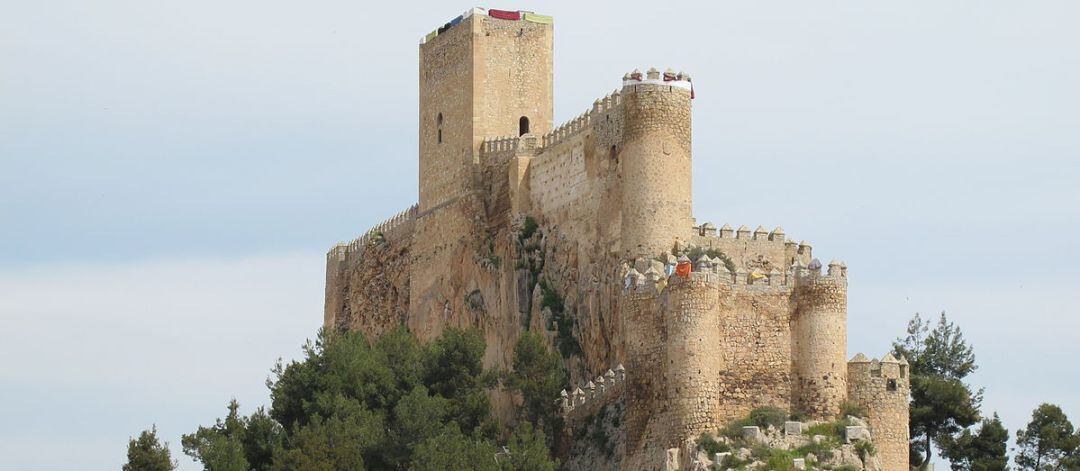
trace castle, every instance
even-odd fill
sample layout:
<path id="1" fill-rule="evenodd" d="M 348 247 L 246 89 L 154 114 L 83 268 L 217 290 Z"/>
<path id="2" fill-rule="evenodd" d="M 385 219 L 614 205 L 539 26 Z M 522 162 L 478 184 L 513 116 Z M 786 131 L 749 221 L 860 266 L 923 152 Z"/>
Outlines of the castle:
<path id="1" fill-rule="evenodd" d="M 447 326 L 475 326 L 483 331 L 487 340 L 486 364 L 508 367 L 516 339 L 524 329 L 544 332 L 564 353 L 576 384 L 589 384 L 560 400 L 566 418 L 617 395 L 626 403 L 625 469 L 662 469 L 665 453 L 758 407 L 775 406 L 821 420 L 836 417 L 845 401 L 863 406 L 885 471 L 908 468 L 908 378 L 904 359 L 846 358 L 847 266 L 837 260 L 822 268 L 808 243 L 790 240 L 782 230 L 697 224 L 691 212 L 691 76 L 680 72 L 636 71 L 623 75 L 620 87 L 574 119 L 555 127 L 553 120 L 553 20 L 533 13 L 472 9 L 426 36 L 420 45 L 419 202 L 349 243 L 338 244 L 328 252 L 324 324 L 362 330 L 373 337 L 403 324 L 422 339 L 435 337 Z M 513 407 L 512 397 L 495 403 L 505 410 Z"/>

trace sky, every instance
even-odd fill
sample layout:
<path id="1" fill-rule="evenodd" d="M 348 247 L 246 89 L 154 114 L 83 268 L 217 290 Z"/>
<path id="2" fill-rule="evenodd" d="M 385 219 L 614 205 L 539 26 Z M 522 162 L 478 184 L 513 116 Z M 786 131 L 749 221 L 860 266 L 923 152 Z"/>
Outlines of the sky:
<path id="1" fill-rule="evenodd" d="M 269 401 L 264 382 L 277 358 L 294 359 L 321 323 L 325 251 L 417 201 L 417 42 L 425 34 L 473 5 L 430 1 L 385 5 L 338 1 L 0 1 L 0 263 L 0 470 L 116 469 L 123 462 L 128 438 L 154 423 L 185 471 L 200 468 L 180 453 L 180 436 L 223 415 L 228 399 L 236 397 L 246 413 Z M 849 354 L 882 355 L 916 311 L 932 317 L 945 310 L 974 346 L 980 368 L 970 381 L 985 390 L 984 413 L 999 412 L 1011 434 L 1041 401 L 1056 403 L 1080 423 L 1080 318 L 1080 252 L 1073 236 L 1080 228 L 1080 28 L 1080 4 L 1072 1 L 923 0 L 904 2 L 625 2 L 524 1 L 479 6 L 531 10 L 555 16 L 555 109 L 557 121 L 569 120 L 618 87 L 625 71 L 653 66 L 687 71 L 694 78 L 694 211 L 699 221 L 784 228 L 789 237 L 808 240 L 822 260 L 843 259 L 849 267 Z"/>

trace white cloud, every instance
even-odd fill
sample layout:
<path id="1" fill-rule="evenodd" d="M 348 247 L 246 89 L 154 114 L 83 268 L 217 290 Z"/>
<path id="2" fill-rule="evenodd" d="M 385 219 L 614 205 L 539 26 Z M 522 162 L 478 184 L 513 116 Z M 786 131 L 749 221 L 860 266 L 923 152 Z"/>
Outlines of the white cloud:
<path id="1" fill-rule="evenodd" d="M 42 266 L 24 270 L 0 272 L 0 311 L 5 326 L 0 332 L 0 355 L 6 363 L 0 374 L 0 469 L 115 469 L 123 460 L 127 438 L 154 423 L 180 459 L 179 436 L 222 415 L 226 401 L 235 395 L 247 411 L 269 400 L 263 383 L 277 357 L 298 357 L 303 340 L 314 335 L 322 320 L 323 255 L 319 253 L 293 253 L 236 259 L 163 260 L 112 265 Z M 49 452 L 61 444 L 66 453 Z"/>

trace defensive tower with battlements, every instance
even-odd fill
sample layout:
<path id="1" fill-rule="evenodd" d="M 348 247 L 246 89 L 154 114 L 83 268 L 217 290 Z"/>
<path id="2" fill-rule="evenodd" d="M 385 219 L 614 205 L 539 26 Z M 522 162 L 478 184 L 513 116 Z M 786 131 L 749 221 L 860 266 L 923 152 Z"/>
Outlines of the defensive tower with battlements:
<path id="1" fill-rule="evenodd" d="M 704 431 L 717 429 L 759 407 L 775 406 L 816 419 L 833 419 L 847 400 L 865 406 L 885 471 L 907 469 L 907 365 L 888 357 L 872 363 L 859 356 L 847 362 L 847 266 L 836 260 L 823 267 L 807 242 L 795 242 L 780 228 L 698 224 L 692 215 L 691 114 L 694 86 L 688 73 L 654 70 L 626 72 L 616 88 L 568 122 L 553 125 L 553 19 L 536 13 L 475 9 L 460 15 L 426 36 L 420 45 L 419 190 L 417 204 L 327 253 L 325 326 L 362 330 L 372 338 L 403 324 L 424 341 L 436 337 L 448 326 L 478 327 L 487 339 L 486 366 L 509 368 L 516 340 L 526 329 L 544 334 L 563 355 L 575 385 L 553 400 L 571 428 L 611 401 L 625 401 L 625 441 L 619 469 L 662 469 L 667 450 L 683 447 Z M 495 391 L 492 399 L 501 417 L 514 417 L 514 397 Z"/>

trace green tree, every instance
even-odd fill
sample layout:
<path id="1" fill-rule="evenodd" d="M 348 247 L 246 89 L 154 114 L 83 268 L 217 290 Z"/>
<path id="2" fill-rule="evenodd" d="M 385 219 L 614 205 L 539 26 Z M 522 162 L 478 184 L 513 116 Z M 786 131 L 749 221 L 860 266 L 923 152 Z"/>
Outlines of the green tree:
<path id="1" fill-rule="evenodd" d="M 122 471 L 170 471 L 176 469 L 176 464 L 171 458 L 167 443 L 163 444 L 159 442 L 156 431 L 156 425 L 149 430 L 143 430 L 137 438 L 130 439 L 127 452 L 127 461 L 122 467 Z"/>
<path id="2" fill-rule="evenodd" d="M 541 335 L 531 332 L 525 332 L 518 340 L 514 350 L 513 369 L 507 376 L 508 386 L 522 395 L 524 401 L 522 411 L 526 421 L 543 424 L 545 431 L 550 434 L 557 416 L 552 402 L 569 380 L 568 376 L 560 356 L 549 348 Z"/>
<path id="3" fill-rule="evenodd" d="M 1022 469 L 1040 471 L 1045 470 L 1076 469 L 1065 467 L 1073 465 L 1078 445 L 1078 439 L 1073 426 L 1059 406 L 1043 403 L 1033 411 L 1032 419 L 1025 428 L 1017 431 L 1015 463 Z"/>
<path id="4" fill-rule="evenodd" d="M 1009 436 L 1008 432 L 1002 424 L 996 412 L 991 419 L 984 419 L 981 423 L 977 432 L 967 429 L 954 439 L 949 439 L 943 449 L 943 454 L 950 462 L 952 469 L 956 471 L 1004 471 L 1008 469 L 1007 443 Z"/>
<path id="5" fill-rule="evenodd" d="M 455 421 L 464 433 L 472 433 L 482 427 L 488 428 L 490 416 L 490 401 L 486 392 L 487 388 L 494 386 L 497 376 L 486 373 L 483 367 L 482 362 L 486 344 L 480 331 L 476 329 L 465 330 L 453 328 L 448 328 L 441 337 L 430 344 L 426 354 L 425 365 L 426 369 L 424 382 L 431 393 L 449 399 L 449 419 Z"/>
<path id="6" fill-rule="evenodd" d="M 325 471 L 365 469 L 365 455 L 370 456 L 376 453 L 385 440 L 385 421 L 379 413 L 367 410 L 362 403 L 339 395 L 331 399 L 322 399 L 328 402 L 324 407 L 332 407 L 336 411 L 325 418 L 321 415 L 314 415 L 304 426 L 298 426 L 287 442 L 287 447 L 277 454 L 272 469 L 284 471 L 289 470 L 310 470 Z"/>
<path id="7" fill-rule="evenodd" d="M 554 471 L 558 468 L 559 462 L 551 458 L 544 433 L 527 422 L 521 422 L 509 440 L 506 449 L 509 456 L 503 455 L 504 459 L 500 459 L 500 464 L 503 470 L 532 471 Z"/>
<path id="8" fill-rule="evenodd" d="M 948 321 L 944 311 L 934 329 L 918 314 L 908 323 L 907 336 L 894 342 L 895 353 L 908 359 L 911 370 L 911 393 L 910 416 L 911 456 L 912 464 L 923 467 L 932 460 L 934 444 L 942 448 L 954 441 L 957 434 L 978 421 L 982 390 L 975 391 L 962 380 L 977 368 L 972 347 L 966 342 L 959 327 Z"/>
<path id="9" fill-rule="evenodd" d="M 499 465 L 496 460 L 498 449 L 491 441 L 466 436 L 456 426 L 447 426 L 438 435 L 428 438 L 418 444 L 409 469 L 413 471 L 441 471 L 450 470 L 499 471 Z"/>
<path id="10" fill-rule="evenodd" d="M 218 419 L 213 427 L 199 427 L 195 433 L 183 435 L 181 441 L 184 453 L 203 465 L 206 471 L 247 471 L 250 467 L 244 452 L 243 436 L 245 429 L 244 418 L 238 414 L 239 404 L 233 399 L 228 405 L 228 413 L 224 420 Z"/>
<path id="11" fill-rule="evenodd" d="M 426 469 L 499 469 L 495 456 L 499 451 L 496 437 L 505 436 L 492 416 L 487 392 L 496 384 L 497 375 L 483 368 L 484 340 L 479 330 L 447 329 L 442 336 L 423 346 L 404 328 L 398 328 L 369 343 L 363 334 L 325 329 L 304 346 L 304 357 L 297 361 L 276 364 L 267 383 L 271 393 L 271 410 L 258 409 L 250 416 L 240 416 L 235 400 L 230 403 L 226 417 L 183 437 L 184 451 L 212 471 L 253 470 Z M 505 459 L 524 464 L 516 469 L 553 469 L 544 444 L 544 434 L 531 428 L 516 431 L 506 443 Z M 534 378 L 542 378 L 541 369 L 529 367 L 534 361 L 523 362 L 523 371 L 535 371 Z"/>

